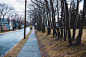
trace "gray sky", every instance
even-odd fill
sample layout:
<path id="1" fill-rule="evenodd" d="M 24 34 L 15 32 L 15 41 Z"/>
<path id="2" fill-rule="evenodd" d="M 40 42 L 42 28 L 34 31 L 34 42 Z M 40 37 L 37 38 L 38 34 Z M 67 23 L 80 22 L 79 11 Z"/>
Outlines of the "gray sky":
<path id="1" fill-rule="evenodd" d="M 79 11 L 83 9 L 83 0 L 79 3 Z"/>
<path id="2" fill-rule="evenodd" d="M 5 3 L 9 5 L 10 6 L 14 7 L 15 11 L 13 12 L 16 12 L 21 15 L 23 16 L 21 17 L 24 17 L 25 7 L 25 0 L 0 0 L 0 3 Z M 29 0 L 27 0 L 27 4 L 30 4 L 32 2 Z"/>
<path id="3" fill-rule="evenodd" d="M 20 12 L 24 12 L 25 4 L 25 0 L 0 0 L 0 3 L 5 3 L 9 5 L 10 5 L 16 9 L 16 11 Z M 26 0 L 29 1 L 26 3 L 31 3 L 31 1 L 30 0 Z"/>
<path id="4" fill-rule="evenodd" d="M 21 0 L 19 1 L 19 0 L 0 0 L 1 4 L 2 2 L 8 4 L 12 6 L 16 9 L 16 11 L 18 11 L 18 12 L 24 12 L 24 9 L 25 7 L 24 6 L 26 5 L 24 3 L 25 0 Z M 79 7 L 81 9 L 83 8 L 83 0 L 82 0 L 82 2 L 81 1 Z M 31 3 L 31 0 L 27 0 L 29 5 Z M 22 1 L 21 3 L 20 1 Z M 17 2 L 18 1 L 18 2 Z"/>
<path id="5" fill-rule="evenodd" d="M 9 5 L 10 5 L 15 8 L 15 11 L 18 11 L 16 12 L 24 16 L 24 14 L 25 10 L 24 12 L 25 6 L 25 0 L 0 0 L 0 3 L 5 3 Z M 83 6 L 83 0 L 82 1 L 81 3 L 80 1 L 79 7 L 79 11 L 82 10 Z M 31 4 L 31 0 L 26 0 L 28 1 L 27 4 Z"/>

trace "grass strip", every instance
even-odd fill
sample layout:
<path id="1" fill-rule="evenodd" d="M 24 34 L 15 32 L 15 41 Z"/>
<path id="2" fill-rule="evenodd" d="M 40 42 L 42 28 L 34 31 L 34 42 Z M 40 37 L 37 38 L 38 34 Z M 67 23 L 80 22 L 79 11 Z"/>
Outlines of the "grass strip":
<path id="1" fill-rule="evenodd" d="M 67 41 L 64 41 L 64 38 L 58 38 L 60 39 L 56 40 L 57 37 L 53 36 L 53 30 L 51 30 L 51 34 L 49 35 L 47 35 L 47 32 L 43 33 L 41 31 L 37 31 L 36 34 L 38 41 L 39 47 L 41 52 L 41 56 L 44 57 L 86 57 L 86 40 L 82 40 L 82 44 L 78 46 L 75 46 L 75 43 L 74 45 L 75 41 L 73 41 L 73 45 L 71 46 L 69 46 L 68 42 L 68 38 L 67 36 Z M 83 33 L 82 38 L 84 38 L 86 34 L 86 29 L 84 29 Z"/>

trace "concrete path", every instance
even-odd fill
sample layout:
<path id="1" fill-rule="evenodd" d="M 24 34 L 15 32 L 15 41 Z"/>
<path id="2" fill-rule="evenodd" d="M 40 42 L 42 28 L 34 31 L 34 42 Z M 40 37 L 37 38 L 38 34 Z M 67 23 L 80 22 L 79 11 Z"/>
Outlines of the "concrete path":
<path id="1" fill-rule="evenodd" d="M 24 35 L 24 28 L 19 30 L 8 32 L 6 32 L 2 34 L 0 34 L 0 57 L 3 57 L 15 46 L 23 39 Z M 26 30 L 26 36 L 30 31 L 30 27 L 27 27 Z"/>
<path id="2" fill-rule="evenodd" d="M 37 39 L 35 35 L 35 32 L 33 27 L 33 30 L 29 36 L 29 38 L 24 45 L 22 49 L 18 55 L 17 57 L 41 57 L 41 55 L 38 44 Z"/>

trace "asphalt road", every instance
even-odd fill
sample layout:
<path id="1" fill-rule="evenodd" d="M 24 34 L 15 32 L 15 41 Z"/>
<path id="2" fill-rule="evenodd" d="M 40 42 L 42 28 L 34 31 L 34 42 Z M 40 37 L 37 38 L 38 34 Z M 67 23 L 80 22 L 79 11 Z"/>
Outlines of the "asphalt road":
<path id="1" fill-rule="evenodd" d="M 20 29 L 22 30 L 18 30 L 10 32 L 9 32 L 2 34 L 0 34 L 0 57 L 2 57 L 10 50 L 24 37 L 24 29 Z M 30 31 L 30 28 L 28 26 L 26 29 L 26 33 L 27 35 Z"/>

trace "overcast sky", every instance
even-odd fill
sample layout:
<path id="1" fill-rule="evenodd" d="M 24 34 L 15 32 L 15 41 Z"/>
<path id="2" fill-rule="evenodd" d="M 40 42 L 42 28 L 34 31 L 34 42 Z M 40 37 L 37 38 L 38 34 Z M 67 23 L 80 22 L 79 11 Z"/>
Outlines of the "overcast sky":
<path id="1" fill-rule="evenodd" d="M 0 3 L 5 3 L 10 5 L 15 8 L 15 9 L 17 12 L 18 13 L 24 15 L 25 10 L 24 12 L 25 6 L 25 1 L 24 3 L 25 0 L 0 0 Z M 83 0 L 82 1 L 81 3 L 80 1 L 79 10 L 82 10 L 83 6 Z M 30 4 L 31 2 L 31 0 L 27 0 L 28 1 L 27 4 Z"/>
<path id="2" fill-rule="evenodd" d="M 82 0 L 79 4 L 79 10 L 82 10 L 83 8 L 83 1 L 85 0 Z"/>
<path id="3" fill-rule="evenodd" d="M 0 0 L 1 3 L 4 3 L 11 5 L 16 9 L 16 11 L 19 11 L 19 12 L 24 12 L 24 6 L 25 6 L 24 3 L 25 0 L 21 0 L 19 1 L 19 0 Z M 79 8 L 82 9 L 83 8 L 83 0 L 82 0 L 82 2 L 80 2 L 80 7 Z M 29 4 L 31 3 L 31 0 L 27 0 Z M 22 2 L 19 2 L 22 1 Z M 18 1 L 18 2 L 17 2 Z"/>
<path id="4" fill-rule="evenodd" d="M 15 11 L 19 14 L 22 15 L 23 18 L 24 16 L 25 9 L 24 11 L 25 7 L 25 0 L 0 0 L 0 3 L 5 3 L 9 5 L 10 6 L 14 7 Z M 30 4 L 32 2 L 30 0 L 26 0 L 28 1 L 27 4 Z"/>

